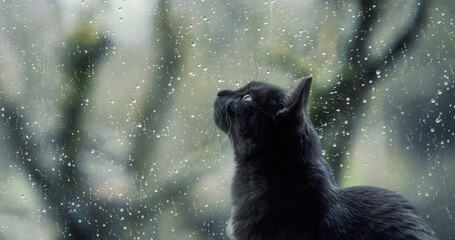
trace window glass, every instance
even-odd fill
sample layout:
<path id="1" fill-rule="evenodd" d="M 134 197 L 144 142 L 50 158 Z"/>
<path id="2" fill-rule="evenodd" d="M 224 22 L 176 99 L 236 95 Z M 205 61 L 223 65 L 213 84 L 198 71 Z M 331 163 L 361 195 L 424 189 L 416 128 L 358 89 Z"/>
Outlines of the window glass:
<path id="1" fill-rule="evenodd" d="M 0 239 L 227 239 L 225 230 L 230 211 L 230 185 L 234 164 L 230 139 L 214 125 L 212 107 L 218 91 L 224 89 L 236 89 L 254 80 L 269 82 L 287 88 L 294 80 L 304 76 L 314 76 L 309 113 L 321 139 L 324 156 L 331 166 L 340 186 L 369 185 L 384 187 L 399 192 L 414 205 L 441 239 L 455 238 L 455 175 L 455 5 L 454 1 L 322 1 L 274 0 L 252 1 L 165 0 L 147 1 L 24 1 L 0 2 Z"/>

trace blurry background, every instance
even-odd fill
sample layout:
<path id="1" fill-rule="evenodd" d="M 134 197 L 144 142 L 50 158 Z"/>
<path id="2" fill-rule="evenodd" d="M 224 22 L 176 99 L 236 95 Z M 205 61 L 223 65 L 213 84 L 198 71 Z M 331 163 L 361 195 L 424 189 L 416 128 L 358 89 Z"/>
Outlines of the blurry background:
<path id="1" fill-rule="evenodd" d="M 227 239 L 224 231 L 230 208 L 230 182 L 233 165 L 230 142 L 214 125 L 212 120 L 212 103 L 219 89 L 235 89 L 253 80 L 265 80 L 286 88 L 298 77 L 312 75 L 314 80 L 310 113 L 320 135 L 325 157 L 332 167 L 341 186 L 370 185 L 385 187 L 399 192 L 415 205 L 441 239 L 455 239 L 455 2 L 451 0 L 379 1 L 370 0 L 320 1 L 312 0 L 210 1 L 206 0 L 104 1 L 67 1 L 26 0 L 22 1 L 1 1 L 0 9 L 0 239 Z"/>

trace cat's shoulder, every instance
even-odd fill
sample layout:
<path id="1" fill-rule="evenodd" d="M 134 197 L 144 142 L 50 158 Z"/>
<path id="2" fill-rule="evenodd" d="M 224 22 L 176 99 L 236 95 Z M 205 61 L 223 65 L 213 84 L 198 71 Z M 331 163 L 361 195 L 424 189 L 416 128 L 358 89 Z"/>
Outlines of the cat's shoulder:
<path id="1" fill-rule="evenodd" d="M 394 191 L 388 190 L 383 188 L 370 186 L 353 186 L 339 189 L 342 200 L 352 218 L 353 222 L 351 222 L 357 230 L 369 233 L 364 235 L 377 236 L 386 239 L 435 239 L 434 232 L 428 227 L 412 205 L 401 195 Z"/>
<path id="2" fill-rule="evenodd" d="M 358 208 L 369 208 L 370 211 L 388 211 L 392 209 L 403 211 L 405 210 L 413 212 L 416 210 L 412 206 L 403 196 L 396 192 L 383 188 L 371 186 L 353 186 L 351 187 L 343 188 L 339 189 L 342 196 L 343 196 L 344 200 L 353 204 Z"/>
<path id="3" fill-rule="evenodd" d="M 392 201 L 399 201 L 408 202 L 403 196 L 396 192 L 384 188 L 372 186 L 351 186 L 353 187 L 340 188 L 339 190 L 344 196 L 348 198 L 359 199 L 363 199 L 373 201 L 379 201 L 383 200 L 387 202 Z"/>

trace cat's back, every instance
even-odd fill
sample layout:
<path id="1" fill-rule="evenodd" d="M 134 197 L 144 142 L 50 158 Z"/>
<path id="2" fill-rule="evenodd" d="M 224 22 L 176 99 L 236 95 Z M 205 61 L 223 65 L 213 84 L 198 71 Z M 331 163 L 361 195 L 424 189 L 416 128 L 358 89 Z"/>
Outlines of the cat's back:
<path id="1" fill-rule="evenodd" d="M 426 224 L 409 202 L 396 192 L 381 188 L 368 186 L 357 186 L 339 189 L 339 195 L 343 198 L 344 204 L 349 210 L 352 220 L 350 228 L 355 230 L 359 236 L 370 236 L 364 239 L 436 239 L 433 232 Z"/>

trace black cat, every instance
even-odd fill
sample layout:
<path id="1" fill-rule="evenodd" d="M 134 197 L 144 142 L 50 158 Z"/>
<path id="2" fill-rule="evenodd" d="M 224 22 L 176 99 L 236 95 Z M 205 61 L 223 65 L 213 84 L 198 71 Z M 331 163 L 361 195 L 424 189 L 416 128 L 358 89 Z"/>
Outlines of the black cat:
<path id="1" fill-rule="evenodd" d="M 414 208 L 401 196 L 394 192 L 381 188 L 366 186 L 337 188 L 329 166 L 322 156 L 319 138 L 309 119 L 308 112 L 309 93 L 312 79 L 306 77 L 288 91 L 270 84 L 259 82 L 252 82 L 237 91 L 226 90 L 220 91 L 214 105 L 214 118 L 217 126 L 229 136 L 234 149 L 235 159 L 235 171 L 232 187 L 232 207 L 231 216 L 228 226 L 228 235 L 234 240 L 324 239 L 436 239 L 433 232 L 419 216 Z"/>

